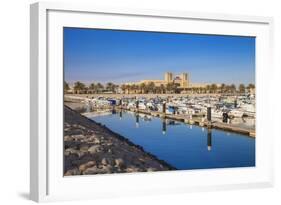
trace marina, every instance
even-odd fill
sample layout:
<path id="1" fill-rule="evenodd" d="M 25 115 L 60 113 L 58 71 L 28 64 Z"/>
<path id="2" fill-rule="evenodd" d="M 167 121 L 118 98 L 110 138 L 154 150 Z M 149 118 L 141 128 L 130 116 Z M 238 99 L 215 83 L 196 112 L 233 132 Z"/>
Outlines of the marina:
<path id="1" fill-rule="evenodd" d="M 223 96 L 219 95 L 187 96 L 188 95 L 178 97 L 172 96 L 159 96 L 156 98 L 152 98 L 141 96 L 128 97 L 118 96 L 114 97 L 95 97 L 91 96 L 83 97 L 74 97 L 68 96 L 67 99 L 71 100 L 82 101 L 84 104 L 84 109 L 80 112 L 99 112 L 100 114 L 105 110 L 114 110 L 118 111 L 122 110 L 149 115 L 156 117 L 165 118 L 183 122 L 189 124 L 193 124 L 204 127 L 211 128 L 215 128 L 247 135 L 251 137 L 255 137 L 255 111 L 254 96 Z"/>
<path id="2" fill-rule="evenodd" d="M 207 95 L 195 96 L 158 96 L 156 99 L 145 96 L 129 97 L 115 96 L 106 97 L 82 96 L 65 96 L 65 104 L 73 108 L 87 118 L 106 127 L 114 132 L 119 134 L 133 143 L 142 147 L 145 151 L 154 155 L 160 160 L 164 161 L 177 169 L 198 169 L 228 167 L 248 167 L 255 166 L 255 114 L 248 115 L 249 110 L 243 109 L 245 102 L 250 104 L 251 100 L 251 96 L 245 101 L 245 97 L 231 96 L 224 97 L 220 95 L 211 96 Z M 242 115 L 232 115 L 233 111 L 239 111 L 243 113 Z M 225 112 L 228 119 L 224 119 Z"/>

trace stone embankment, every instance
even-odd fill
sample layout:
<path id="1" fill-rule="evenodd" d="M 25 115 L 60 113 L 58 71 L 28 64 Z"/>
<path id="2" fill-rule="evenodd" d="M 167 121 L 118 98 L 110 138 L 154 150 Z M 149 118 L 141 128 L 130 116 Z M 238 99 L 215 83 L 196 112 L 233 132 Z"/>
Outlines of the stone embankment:
<path id="1" fill-rule="evenodd" d="M 163 161 L 158 159 L 151 154 L 146 152 L 139 146 L 134 144 L 127 139 L 112 131 L 104 126 L 89 119 L 81 115 L 77 112 L 66 106 L 64 106 L 64 176 L 75 175 L 104 174 L 115 173 L 141 172 L 152 171 L 163 171 L 176 169 Z"/>

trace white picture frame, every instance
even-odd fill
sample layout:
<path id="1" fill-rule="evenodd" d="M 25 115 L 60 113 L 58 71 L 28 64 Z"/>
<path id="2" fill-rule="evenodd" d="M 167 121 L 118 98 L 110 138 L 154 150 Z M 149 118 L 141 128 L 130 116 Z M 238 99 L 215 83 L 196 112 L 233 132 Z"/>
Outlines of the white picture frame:
<path id="1" fill-rule="evenodd" d="M 57 200 L 86 199 L 93 199 L 103 197 L 126 196 L 132 195 L 217 190 L 273 186 L 273 134 L 270 128 L 270 121 L 273 120 L 270 109 L 265 111 L 264 107 L 271 107 L 270 95 L 272 71 L 273 19 L 269 17 L 246 16 L 178 11 L 166 11 L 114 8 L 98 8 L 93 5 L 62 3 L 53 3 L 39 2 L 31 5 L 30 22 L 30 51 L 31 55 L 30 62 L 31 67 L 30 100 L 31 129 L 30 140 L 30 198 L 36 202 Z M 62 51 L 62 30 L 63 26 L 107 28 L 116 29 L 181 32 L 251 36 L 255 36 L 257 40 L 256 45 L 256 76 L 257 108 L 256 141 L 256 168 L 235 168 L 204 170 L 193 170 L 166 172 L 123 174 L 89 176 L 63 177 L 62 170 L 62 142 L 63 138 L 62 109 L 63 72 Z"/>

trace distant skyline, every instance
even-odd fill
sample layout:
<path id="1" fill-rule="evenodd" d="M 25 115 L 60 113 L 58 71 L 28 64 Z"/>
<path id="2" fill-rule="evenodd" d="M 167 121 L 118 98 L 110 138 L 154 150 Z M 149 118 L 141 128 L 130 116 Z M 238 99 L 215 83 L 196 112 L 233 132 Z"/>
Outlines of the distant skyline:
<path id="1" fill-rule="evenodd" d="M 255 37 L 228 36 L 172 33 L 149 32 L 94 29 L 64 28 L 64 72 L 65 80 L 71 84 L 76 81 L 80 81 L 88 84 L 94 82 L 102 82 L 100 83 L 112 82 L 118 84 L 128 82 L 135 82 L 147 79 L 151 80 L 164 79 L 164 72 L 171 72 L 177 74 L 184 72 L 188 73 L 190 76 L 191 83 L 208 83 L 243 84 L 255 83 Z"/>

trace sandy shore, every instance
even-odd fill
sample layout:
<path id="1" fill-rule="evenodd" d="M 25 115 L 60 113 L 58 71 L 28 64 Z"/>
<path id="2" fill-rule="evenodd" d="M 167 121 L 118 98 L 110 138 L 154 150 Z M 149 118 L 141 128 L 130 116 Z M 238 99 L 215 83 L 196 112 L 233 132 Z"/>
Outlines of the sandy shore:
<path id="1" fill-rule="evenodd" d="M 165 162 L 146 152 L 141 147 L 134 144 L 125 138 L 103 126 L 81 115 L 77 112 L 66 106 L 64 108 L 65 121 L 64 124 L 64 176 L 75 175 L 100 174 L 116 173 L 139 172 L 173 170 L 174 168 Z"/>

